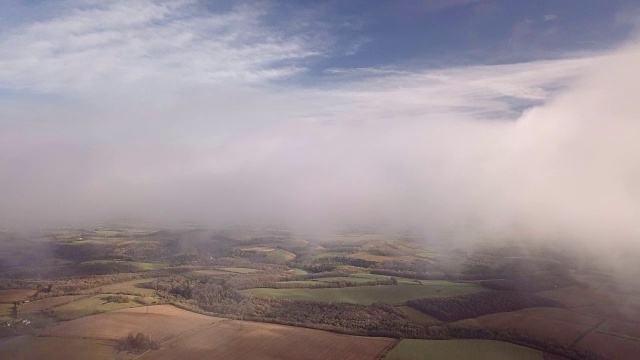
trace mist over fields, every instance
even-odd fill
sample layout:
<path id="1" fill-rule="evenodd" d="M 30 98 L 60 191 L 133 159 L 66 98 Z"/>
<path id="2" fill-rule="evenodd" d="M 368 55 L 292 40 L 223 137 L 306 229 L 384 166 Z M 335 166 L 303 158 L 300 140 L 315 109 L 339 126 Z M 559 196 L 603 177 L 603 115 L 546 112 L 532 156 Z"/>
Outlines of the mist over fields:
<path id="1" fill-rule="evenodd" d="M 8 89 L 31 94 L 1 98 L 0 146 L 0 225 L 12 228 L 103 222 L 124 219 L 167 222 L 194 222 L 202 225 L 276 223 L 304 231 L 319 231 L 327 227 L 376 225 L 418 229 L 428 236 L 466 243 L 485 238 L 525 239 L 599 249 L 638 249 L 640 234 L 640 147 L 639 140 L 640 46 L 634 41 L 614 51 L 573 55 L 553 60 L 404 71 L 386 69 L 334 70 L 337 81 L 331 84 L 282 84 L 277 81 L 305 71 L 294 66 L 273 64 L 318 56 L 303 39 L 287 34 L 265 34 L 259 31 L 260 17 L 245 7 L 224 18 L 196 19 L 199 29 L 217 26 L 238 31 L 240 38 L 252 39 L 246 54 L 232 52 L 236 40 L 221 40 L 218 54 L 202 53 L 188 37 L 181 38 L 180 19 L 151 6 L 130 23 L 118 21 L 119 7 L 102 9 L 114 16 L 105 21 L 102 13 L 73 13 L 61 18 L 24 25 L 0 38 L 0 79 Z M 102 42 L 104 33 L 81 19 L 94 17 L 110 30 L 127 32 L 131 42 L 88 51 L 92 42 Z M 171 24 L 157 40 L 184 40 L 174 48 L 165 49 L 163 43 L 149 45 L 148 49 L 135 41 L 148 36 L 158 16 Z M 52 57 L 57 56 L 70 63 L 102 58 L 96 66 L 65 69 Z M 168 63 L 193 58 L 188 67 L 174 68 Z M 42 51 L 35 39 L 40 39 L 60 53 Z M 155 60 L 146 59 L 144 51 L 163 49 Z M 60 42 L 69 33 L 76 34 L 77 43 Z M 208 58 L 215 71 L 197 61 Z M 137 53 L 129 52 L 134 45 L 144 47 Z M 28 56 L 34 64 L 24 65 Z"/>

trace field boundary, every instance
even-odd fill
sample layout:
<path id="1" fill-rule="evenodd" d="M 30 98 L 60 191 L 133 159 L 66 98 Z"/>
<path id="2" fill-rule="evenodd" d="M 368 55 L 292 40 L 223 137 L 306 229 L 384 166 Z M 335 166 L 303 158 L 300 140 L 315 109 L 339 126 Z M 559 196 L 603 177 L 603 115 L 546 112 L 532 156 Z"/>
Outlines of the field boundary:
<path id="1" fill-rule="evenodd" d="M 616 334 L 605 332 L 595 330 L 596 333 L 610 336 L 620 338 L 627 340 L 638 342 L 640 342 L 640 340 L 636 338 L 625 336 L 620 334 Z"/>
<path id="2" fill-rule="evenodd" d="M 159 344 L 160 348 L 161 347 L 171 342 L 179 339 L 186 336 L 194 334 L 219 325 L 234 320 L 232 319 L 225 319 L 221 321 L 203 325 L 199 327 L 186 331 L 178 335 Z M 150 349 L 145 351 L 137 355 L 130 360 L 135 360 L 152 351 L 158 351 L 162 348 L 154 350 L 155 349 Z"/>
<path id="3" fill-rule="evenodd" d="M 571 345 L 571 346 L 575 348 L 579 342 L 583 340 L 587 335 L 594 331 L 598 332 L 597 331 L 596 329 L 601 326 L 601 325 L 607 321 L 606 319 L 600 319 L 602 320 L 590 329 L 578 337 Z"/>
<path id="4" fill-rule="evenodd" d="M 394 339 L 395 341 L 386 348 L 381 351 L 378 355 L 377 354 L 375 360 L 380 360 L 384 359 L 385 356 L 397 346 L 399 345 L 402 340 L 403 339 Z"/>

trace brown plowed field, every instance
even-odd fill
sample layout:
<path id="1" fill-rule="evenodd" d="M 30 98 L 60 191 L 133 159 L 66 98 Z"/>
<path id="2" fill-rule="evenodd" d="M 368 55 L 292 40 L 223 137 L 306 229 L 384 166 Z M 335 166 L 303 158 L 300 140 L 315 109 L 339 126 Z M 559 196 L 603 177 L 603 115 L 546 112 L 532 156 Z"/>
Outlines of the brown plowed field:
<path id="1" fill-rule="evenodd" d="M 640 309 L 628 307 L 621 306 L 605 305 L 593 305 L 589 306 L 576 307 L 572 309 L 575 311 L 600 317 L 615 320 L 635 322 L 640 323 Z"/>
<path id="2" fill-rule="evenodd" d="M 36 290 L 26 289 L 9 289 L 7 290 L 0 290 L 0 303 L 10 303 L 16 301 L 23 301 L 36 294 Z"/>
<path id="3" fill-rule="evenodd" d="M 460 323 L 483 327 L 507 330 L 508 329 L 514 329 L 520 332 L 544 339 L 551 339 L 566 345 L 570 345 L 597 325 L 602 320 L 588 315 L 575 313 L 569 310 L 557 308 L 532 308 L 511 312 L 499 313 L 482 316 L 474 319 L 465 320 Z"/>
<path id="4" fill-rule="evenodd" d="M 634 322 L 616 321 L 612 321 L 610 320 L 598 327 L 597 331 L 600 332 L 614 335 L 618 335 L 623 337 L 632 338 L 640 342 L 640 324 Z"/>
<path id="5" fill-rule="evenodd" d="M 205 325 L 223 321 L 224 319 L 207 316 L 180 309 L 170 305 L 156 305 L 153 306 L 122 309 L 85 317 L 62 323 L 42 332 L 46 335 L 66 337 L 77 337 L 113 340 L 120 339 L 131 333 L 143 332 L 150 335 L 152 340 L 163 342 L 181 334 L 198 328 Z"/>
<path id="6" fill-rule="evenodd" d="M 592 351 L 601 355 L 606 359 L 615 360 L 624 360 L 637 359 L 640 352 L 640 341 L 632 340 L 616 336 L 593 331 L 586 336 L 577 344 L 579 349 Z"/>
<path id="7" fill-rule="evenodd" d="M 294 360 L 300 359 L 311 360 L 339 359 L 344 360 L 372 360 L 379 359 L 395 344 L 395 340 L 384 338 L 373 338 L 343 335 L 317 330 L 272 324 L 234 321 L 225 321 L 165 343 L 160 350 L 151 351 L 143 355 L 139 360 L 200 359 L 234 359 L 271 360 L 275 359 Z"/>
<path id="8" fill-rule="evenodd" d="M 22 336 L 14 337 L 0 341 L 0 359 L 23 360 L 35 360 L 39 359 L 56 360 L 122 360 L 131 359 L 134 355 L 123 352 L 116 352 L 114 341 L 87 339 L 69 338 L 27 336 Z"/>
<path id="9" fill-rule="evenodd" d="M 602 291 L 576 286 L 562 288 L 546 291 L 538 292 L 536 295 L 557 301 L 567 307 L 573 308 L 580 307 L 598 305 L 607 305 L 636 308 L 640 308 L 640 296 Z"/>

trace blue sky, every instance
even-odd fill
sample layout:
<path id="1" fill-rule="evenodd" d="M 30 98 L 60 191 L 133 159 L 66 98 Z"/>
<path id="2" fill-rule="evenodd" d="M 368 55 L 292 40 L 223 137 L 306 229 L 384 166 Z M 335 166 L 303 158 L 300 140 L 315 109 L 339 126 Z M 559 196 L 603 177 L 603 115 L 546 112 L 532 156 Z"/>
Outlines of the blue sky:
<path id="1" fill-rule="evenodd" d="M 4 3 L 0 18 L 0 97 L 43 100 L 62 98 L 74 100 L 111 87 L 138 91 L 124 97 L 130 98 L 147 93 L 146 87 L 165 93 L 176 86 L 202 86 L 209 90 L 242 87 L 280 87 L 276 92 L 286 92 L 288 85 L 300 91 L 363 86 L 367 79 L 417 74 L 486 65 L 530 64 L 533 69 L 547 61 L 585 58 L 611 51 L 635 37 L 639 8 L 632 0 L 606 1 L 517 1 L 495 0 L 351 1 L 296 1 L 225 2 L 200 0 L 178 1 L 106 1 L 74 0 L 56 1 L 12 0 Z M 558 73 L 533 86 L 549 91 L 560 88 L 572 74 L 570 68 L 563 74 Z M 495 94 L 512 105 L 515 114 L 540 100 L 503 94 Z M 501 111 L 482 109 L 488 114 Z"/>
<path id="2" fill-rule="evenodd" d="M 284 2 L 277 6 L 276 15 L 273 19 L 276 24 L 285 26 L 296 17 L 299 12 L 310 12 L 308 21 L 312 24 L 317 21 L 318 32 L 327 31 L 333 40 L 331 56 L 318 64 L 319 69 L 330 67 L 369 67 L 384 66 L 409 67 L 439 66 L 456 64 L 465 65 L 476 63 L 501 63 L 559 56 L 566 56 L 568 52 L 609 49 L 626 39 L 633 27 L 633 17 L 629 15 L 637 12 L 637 6 L 634 1 L 604 1 L 594 0 L 578 1 L 489 1 L 445 0 L 441 1 L 340 1 L 326 2 L 319 6 L 317 1 L 299 2 L 297 6 L 286 5 L 292 2 Z"/>
<path id="3" fill-rule="evenodd" d="M 544 223 L 586 210 L 569 206 L 597 191 L 591 188 L 565 193 L 558 188 L 544 189 L 551 177 L 564 187 L 572 180 L 586 178 L 583 169 L 566 175 L 567 159 L 588 164 L 572 148 L 588 153 L 598 146 L 617 149 L 602 157 L 605 169 L 637 142 L 624 136 L 638 132 L 626 125 L 610 130 L 619 143 L 582 143 L 598 132 L 574 119 L 617 116 L 633 117 L 636 101 L 623 95 L 632 93 L 636 83 L 637 28 L 640 7 L 636 1 L 518 1 L 496 0 L 353 1 L 299 1 L 219 2 L 199 0 L 77 0 L 47 1 L 7 0 L 0 5 L 0 165 L 0 225 L 19 221 L 85 221 L 129 216 L 206 221 L 287 220 L 307 226 L 339 221 L 382 219 L 415 225 L 429 218 L 442 229 L 462 221 L 502 230 L 533 218 Z M 623 174 L 615 169 L 615 184 L 636 175 Z M 603 173 L 602 166 L 586 167 L 588 175 Z M 612 200 L 630 197 L 604 191 Z M 478 204 L 491 200 L 497 211 Z M 546 214 L 551 206 L 563 214 Z M 561 149 L 569 155 L 554 159 Z"/>
<path id="4" fill-rule="evenodd" d="M 195 1 L 151 1 L 149 6 L 174 3 L 174 9 L 156 18 L 150 17 L 147 24 L 161 26 L 163 22 L 230 14 L 242 9 L 248 17 L 251 11 L 257 22 L 256 32 L 269 31 L 271 36 L 295 39 L 312 54 L 274 59 L 274 63 L 287 64 L 304 69 L 296 77 L 287 78 L 292 81 L 319 80 L 333 69 L 368 68 L 383 68 L 416 70 L 437 67 L 509 63 L 571 56 L 577 52 L 599 51 L 614 48 L 627 39 L 634 32 L 639 7 L 634 0 L 604 0 L 532 1 L 488 0 L 302 1 L 224 2 L 199 0 Z M 116 7 L 118 2 L 11 0 L 3 4 L 4 9 L 0 14 L 0 27 L 4 36 L 30 24 L 63 18 L 74 11 Z M 133 12 L 144 6 L 144 2 L 135 1 L 130 4 Z M 203 29 L 202 36 L 220 36 L 217 32 Z M 235 29 L 226 29 L 228 34 Z"/>

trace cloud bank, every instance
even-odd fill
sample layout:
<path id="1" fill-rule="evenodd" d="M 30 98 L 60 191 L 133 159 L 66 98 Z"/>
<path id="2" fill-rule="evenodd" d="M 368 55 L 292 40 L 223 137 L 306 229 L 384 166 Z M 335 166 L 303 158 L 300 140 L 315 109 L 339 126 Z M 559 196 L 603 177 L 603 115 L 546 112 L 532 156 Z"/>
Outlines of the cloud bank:
<path id="1" fill-rule="evenodd" d="M 126 219 L 173 222 L 191 221 L 206 225 L 274 222 L 302 229 L 371 224 L 419 229 L 429 236 L 465 241 L 488 237 L 564 241 L 571 244 L 612 244 L 637 247 L 640 234 L 640 147 L 636 138 L 639 133 L 640 47 L 634 43 L 609 54 L 591 54 L 534 62 L 409 71 L 390 69 L 335 69 L 325 76 L 333 80 L 319 85 L 293 81 L 296 75 L 310 71 L 308 62 L 324 54 L 326 43 L 302 31 L 287 34 L 263 22 L 270 9 L 238 6 L 221 13 L 200 12 L 197 3 L 136 1 L 91 4 L 58 13 L 55 17 L 24 24 L 0 35 L 0 82 L 2 86 L 0 133 L 0 223 L 4 226 L 78 224 Z"/>

